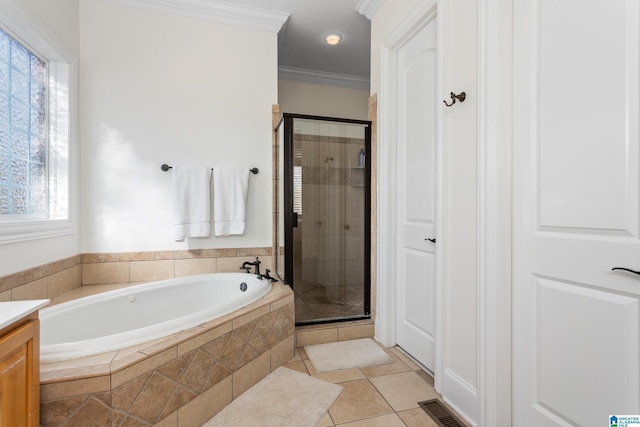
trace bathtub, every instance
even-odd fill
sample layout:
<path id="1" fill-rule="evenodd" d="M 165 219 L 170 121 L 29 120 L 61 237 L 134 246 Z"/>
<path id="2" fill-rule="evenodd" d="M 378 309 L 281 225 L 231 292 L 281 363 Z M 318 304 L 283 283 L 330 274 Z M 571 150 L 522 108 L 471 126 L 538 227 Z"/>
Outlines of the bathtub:
<path id="1" fill-rule="evenodd" d="M 124 348 L 167 336 L 199 325 L 239 309 L 267 295 L 272 287 L 271 282 L 246 273 L 214 273 L 142 284 L 81 298 L 49 307 L 40 311 L 41 328 L 40 347 L 40 359 L 43 364 L 94 355 Z"/>

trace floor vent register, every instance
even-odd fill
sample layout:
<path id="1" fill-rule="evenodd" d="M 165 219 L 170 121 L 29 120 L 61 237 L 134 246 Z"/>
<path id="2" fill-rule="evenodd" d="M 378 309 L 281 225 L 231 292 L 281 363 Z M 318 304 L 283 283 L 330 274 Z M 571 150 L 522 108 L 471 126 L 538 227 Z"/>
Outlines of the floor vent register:
<path id="1" fill-rule="evenodd" d="M 465 427 L 465 425 L 457 418 L 437 399 L 418 402 L 418 405 L 441 427 Z"/>

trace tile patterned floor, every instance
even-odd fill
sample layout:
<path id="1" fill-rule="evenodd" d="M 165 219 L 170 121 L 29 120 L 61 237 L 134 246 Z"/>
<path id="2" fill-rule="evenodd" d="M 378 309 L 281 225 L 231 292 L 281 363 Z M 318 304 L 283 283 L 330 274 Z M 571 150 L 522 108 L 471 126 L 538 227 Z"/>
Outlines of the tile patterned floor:
<path id="1" fill-rule="evenodd" d="M 355 317 L 362 316 L 364 312 L 364 287 L 361 285 L 347 285 L 331 287 L 325 287 L 321 285 L 309 283 L 301 280 L 296 286 L 295 293 L 295 302 L 296 320 L 301 321 Z"/>
<path id="2" fill-rule="evenodd" d="M 393 359 L 393 363 L 378 366 L 321 373 L 315 371 L 303 348 L 297 348 L 295 356 L 284 366 L 329 382 L 342 384 L 344 389 L 317 427 L 438 427 L 436 423 L 418 406 L 417 402 L 440 397 L 433 387 L 433 379 L 396 348 L 387 349 L 381 346 Z"/>

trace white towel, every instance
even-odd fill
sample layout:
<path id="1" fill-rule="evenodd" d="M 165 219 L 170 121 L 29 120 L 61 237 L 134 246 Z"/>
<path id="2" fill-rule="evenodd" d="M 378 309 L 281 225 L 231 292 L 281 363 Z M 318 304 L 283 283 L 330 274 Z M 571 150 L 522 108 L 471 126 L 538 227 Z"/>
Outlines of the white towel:
<path id="1" fill-rule="evenodd" d="M 249 180 L 249 167 L 236 166 L 214 166 L 213 181 L 214 217 L 214 228 L 216 236 L 242 235 L 245 230 L 246 208 Z"/>
<path id="2" fill-rule="evenodd" d="M 210 183 L 211 169 L 207 167 L 175 164 L 172 171 L 173 179 L 174 211 L 174 237 L 176 241 L 182 241 L 187 238 L 202 237 L 209 237 L 211 233 L 210 225 L 211 219 L 210 211 L 211 207 L 210 191 Z"/>

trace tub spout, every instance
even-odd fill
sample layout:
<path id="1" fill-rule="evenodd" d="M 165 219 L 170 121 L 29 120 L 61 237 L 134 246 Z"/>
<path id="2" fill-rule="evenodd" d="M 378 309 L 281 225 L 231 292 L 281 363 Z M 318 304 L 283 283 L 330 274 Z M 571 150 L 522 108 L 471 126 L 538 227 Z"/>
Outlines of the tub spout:
<path id="1" fill-rule="evenodd" d="M 251 269 L 250 265 L 252 265 L 252 263 L 247 261 L 245 261 L 240 268 L 242 270 L 246 270 L 246 273 L 251 273 Z"/>

